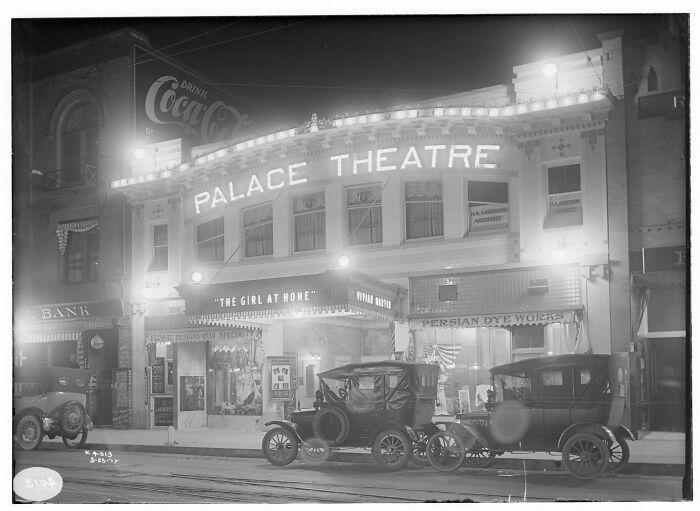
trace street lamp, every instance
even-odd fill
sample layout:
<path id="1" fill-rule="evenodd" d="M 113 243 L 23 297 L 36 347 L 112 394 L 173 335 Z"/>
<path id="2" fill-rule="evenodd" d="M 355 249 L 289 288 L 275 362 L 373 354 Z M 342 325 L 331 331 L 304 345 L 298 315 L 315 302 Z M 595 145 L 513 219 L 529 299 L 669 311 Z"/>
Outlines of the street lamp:
<path id="1" fill-rule="evenodd" d="M 543 75 L 548 78 L 554 78 L 555 84 L 555 90 L 558 94 L 558 67 L 554 62 L 548 61 L 543 65 L 542 70 Z"/>
<path id="2" fill-rule="evenodd" d="M 193 271 L 191 275 L 191 282 L 194 284 L 198 284 L 202 282 L 203 280 L 203 275 L 200 271 L 196 270 L 198 271 Z"/>
<path id="3" fill-rule="evenodd" d="M 336 264 L 338 268 L 344 269 L 349 267 L 351 262 L 349 257 L 346 255 L 341 255 L 337 260 Z"/>

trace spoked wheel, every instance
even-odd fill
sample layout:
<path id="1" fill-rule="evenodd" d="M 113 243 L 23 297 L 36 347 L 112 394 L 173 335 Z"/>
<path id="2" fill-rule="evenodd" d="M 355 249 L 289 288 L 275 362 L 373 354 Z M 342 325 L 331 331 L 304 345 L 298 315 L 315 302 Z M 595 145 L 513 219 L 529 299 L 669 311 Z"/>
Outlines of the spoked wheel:
<path id="1" fill-rule="evenodd" d="M 388 429 L 380 433 L 375 440 L 372 451 L 373 456 L 377 464 L 382 468 L 388 470 L 400 470 L 407 464 L 411 457 L 413 449 L 413 444 L 409 437 L 405 432 L 398 429 Z"/>
<path id="2" fill-rule="evenodd" d="M 272 464 L 278 466 L 283 466 L 292 462 L 296 457 L 298 450 L 298 441 L 294 434 L 287 429 L 279 427 L 271 430 L 266 434 L 263 440 L 263 451 L 268 461 Z"/>
<path id="3" fill-rule="evenodd" d="M 573 476 L 579 479 L 592 479 L 603 473 L 608 464 L 609 452 L 605 442 L 597 436 L 586 433 L 582 433 L 574 435 L 565 442 L 562 451 L 562 460 L 565 467 Z"/>
<path id="4" fill-rule="evenodd" d="M 628 444 L 625 438 L 617 436 L 615 442 L 608 442 L 609 455 L 608 466 L 608 471 L 614 474 L 618 473 L 629 461 L 630 453 Z"/>
<path id="5" fill-rule="evenodd" d="M 82 431 L 86 421 L 87 415 L 84 407 L 79 402 L 70 402 L 64 406 L 60 414 L 59 423 L 63 432 L 70 436 L 74 436 L 79 434 Z"/>
<path id="6" fill-rule="evenodd" d="M 464 461 L 465 457 L 465 450 L 463 442 L 455 434 L 447 432 L 438 432 L 432 436 L 428 442 L 426 449 L 429 463 L 437 470 L 445 472 L 450 472 L 458 469 Z"/>
<path id="7" fill-rule="evenodd" d="M 18 447 L 22 450 L 34 450 L 39 446 L 42 440 L 43 433 L 39 419 L 34 415 L 26 415 L 20 419 L 17 425 L 16 434 Z"/>
<path id="8" fill-rule="evenodd" d="M 485 468 L 491 465 L 496 455 L 493 451 L 479 446 L 467 452 L 465 455 L 464 465 L 471 468 Z"/>
<path id="9" fill-rule="evenodd" d="M 430 437 L 429 434 L 424 431 L 419 431 L 421 432 L 417 432 L 418 439 L 413 444 L 413 448 L 412 459 L 417 465 L 425 466 L 429 465 L 427 454 L 427 444 Z"/>
<path id="10" fill-rule="evenodd" d="M 85 444 L 88 436 L 88 430 L 84 430 L 77 435 L 76 437 L 70 438 L 66 436 L 62 436 L 62 440 L 65 446 L 70 449 L 82 448 Z"/>
<path id="11" fill-rule="evenodd" d="M 301 459 L 311 464 L 319 464 L 327 461 L 331 454 L 331 450 L 328 445 L 323 439 L 317 438 L 313 438 L 301 445 Z"/>
<path id="12" fill-rule="evenodd" d="M 350 422 L 347 414 L 342 408 L 334 407 L 323 408 L 314 416 L 312 424 L 313 433 L 316 438 L 320 438 L 326 441 L 330 447 L 342 445 L 349 436 L 350 428 Z"/>

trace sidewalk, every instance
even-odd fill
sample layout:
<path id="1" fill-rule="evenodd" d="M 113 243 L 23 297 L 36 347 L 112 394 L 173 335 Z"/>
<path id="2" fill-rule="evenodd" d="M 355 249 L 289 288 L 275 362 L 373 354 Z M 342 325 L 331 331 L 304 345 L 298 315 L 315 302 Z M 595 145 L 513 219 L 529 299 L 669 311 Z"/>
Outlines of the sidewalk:
<path id="1" fill-rule="evenodd" d="M 149 452 L 234 457 L 262 457 L 261 445 L 265 432 L 239 432 L 209 428 L 174 431 L 174 443 L 168 445 L 168 430 L 127 430 L 107 428 L 97 428 L 89 433 L 85 449 L 102 450 Z M 651 473 L 661 475 L 683 475 L 685 463 L 685 435 L 681 433 L 648 432 L 639 440 L 629 442 L 630 452 L 630 463 L 622 473 Z M 495 459 L 494 468 L 524 469 L 522 460 L 526 460 L 529 469 L 538 470 L 560 470 L 561 460 L 560 454 L 535 453 L 507 453 Z M 371 462 L 368 449 L 346 449 L 334 454 L 333 461 Z M 60 438 L 50 440 L 45 437 L 45 446 L 51 448 L 64 448 Z"/>

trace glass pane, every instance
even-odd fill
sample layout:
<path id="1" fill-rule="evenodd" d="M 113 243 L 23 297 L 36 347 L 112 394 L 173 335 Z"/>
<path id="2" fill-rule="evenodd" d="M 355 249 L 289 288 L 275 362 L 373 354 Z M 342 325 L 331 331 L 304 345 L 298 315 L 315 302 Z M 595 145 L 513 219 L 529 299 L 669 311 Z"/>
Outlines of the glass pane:
<path id="1" fill-rule="evenodd" d="M 294 214 L 307 212 L 318 211 L 325 209 L 325 197 L 324 192 L 319 192 L 296 197 L 294 198 L 293 205 L 293 210 Z"/>
<path id="2" fill-rule="evenodd" d="M 443 233 L 443 206 L 442 202 L 436 203 L 406 203 L 406 239 L 412 239 L 436 236 L 441 236 Z"/>
<path id="3" fill-rule="evenodd" d="M 470 181 L 468 183 L 468 199 L 470 204 L 475 202 L 482 203 L 508 203 L 508 183 L 494 182 Z"/>
<path id="4" fill-rule="evenodd" d="M 347 201 L 347 205 L 349 208 L 358 206 L 369 205 L 376 205 L 381 204 L 381 190 L 380 186 L 364 186 L 362 187 L 356 187 L 348 188 L 346 192 Z"/>
<path id="5" fill-rule="evenodd" d="M 557 167 L 548 168 L 548 184 L 549 194 L 554 194 L 581 191 L 580 180 L 580 164 L 574 164 Z"/>
<path id="6" fill-rule="evenodd" d="M 154 226 L 154 231 L 153 235 L 154 239 L 154 246 L 162 246 L 168 244 L 168 228 L 167 224 L 158 225 Z"/>
<path id="7" fill-rule="evenodd" d="M 268 223 L 258 227 L 250 228 L 245 230 L 245 257 L 251 257 L 269 255 L 273 253 L 273 223 Z"/>
<path id="8" fill-rule="evenodd" d="M 214 220 L 198 226 L 197 229 L 197 242 L 199 243 L 210 239 L 214 237 L 219 235 L 223 235 L 224 231 L 224 221 L 223 216 Z"/>
<path id="9" fill-rule="evenodd" d="M 243 215 L 243 221 L 244 227 L 253 226 L 257 224 L 272 221 L 272 204 L 267 204 L 244 210 Z"/>
<path id="10" fill-rule="evenodd" d="M 355 245 L 377 243 L 382 242 L 382 212 L 381 207 L 363 207 L 348 209 L 348 227 L 349 245 Z"/>
<path id="11" fill-rule="evenodd" d="M 315 213 L 299 215 L 295 216 L 295 251 L 298 252 L 325 248 L 325 212 L 321 211 Z"/>

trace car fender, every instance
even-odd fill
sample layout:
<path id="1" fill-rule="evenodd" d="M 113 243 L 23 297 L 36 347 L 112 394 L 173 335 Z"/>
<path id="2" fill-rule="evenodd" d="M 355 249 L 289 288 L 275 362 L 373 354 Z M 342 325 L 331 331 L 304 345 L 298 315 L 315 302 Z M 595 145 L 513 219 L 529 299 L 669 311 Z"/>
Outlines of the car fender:
<path id="1" fill-rule="evenodd" d="M 612 441 L 610 442 L 615 442 L 615 436 L 610 429 L 603 425 L 598 423 L 589 423 L 586 422 L 582 423 L 578 423 L 571 425 L 564 430 L 560 436 L 557 445 L 560 450 L 566 441 L 574 434 L 583 433 L 587 433 L 592 434 L 602 439 Z"/>
<path id="2" fill-rule="evenodd" d="M 446 432 L 455 434 L 463 440 L 465 438 L 470 435 L 477 439 L 484 447 L 488 447 L 489 443 L 482 433 L 475 428 L 469 424 L 452 423 L 446 428 Z"/>
<path id="3" fill-rule="evenodd" d="M 616 437 L 621 437 L 626 438 L 632 440 L 636 440 L 636 435 L 634 435 L 630 428 L 627 427 L 623 425 L 619 425 L 616 429 L 614 433 Z"/>
<path id="4" fill-rule="evenodd" d="M 55 407 L 51 411 L 47 416 L 54 418 L 58 418 L 65 407 L 72 404 L 77 404 L 81 406 L 85 411 L 85 405 L 78 400 L 72 400 L 66 401 Z M 86 415 L 87 417 L 87 412 Z"/>
<path id="5" fill-rule="evenodd" d="M 441 430 L 440 429 L 436 424 L 432 423 L 428 423 L 426 424 L 420 425 L 415 427 L 415 431 L 418 433 L 423 432 L 429 437 Z"/>
<path id="6" fill-rule="evenodd" d="M 295 435 L 298 440 L 302 441 L 301 437 L 297 431 L 297 425 L 290 421 L 286 420 L 274 420 L 266 423 L 265 422 L 265 426 L 269 426 L 274 425 L 281 427 L 288 430 Z"/>
<path id="7" fill-rule="evenodd" d="M 86 418 L 84 428 L 85 431 L 92 431 L 94 428 L 93 422 L 90 416 L 86 414 Z"/>
<path id="8" fill-rule="evenodd" d="M 29 407 L 23 409 L 19 412 L 15 414 L 13 421 L 13 432 L 17 427 L 19 420 L 23 417 L 27 415 L 35 415 L 39 420 L 43 427 L 43 419 L 47 416 L 44 411 L 37 407 Z"/>

